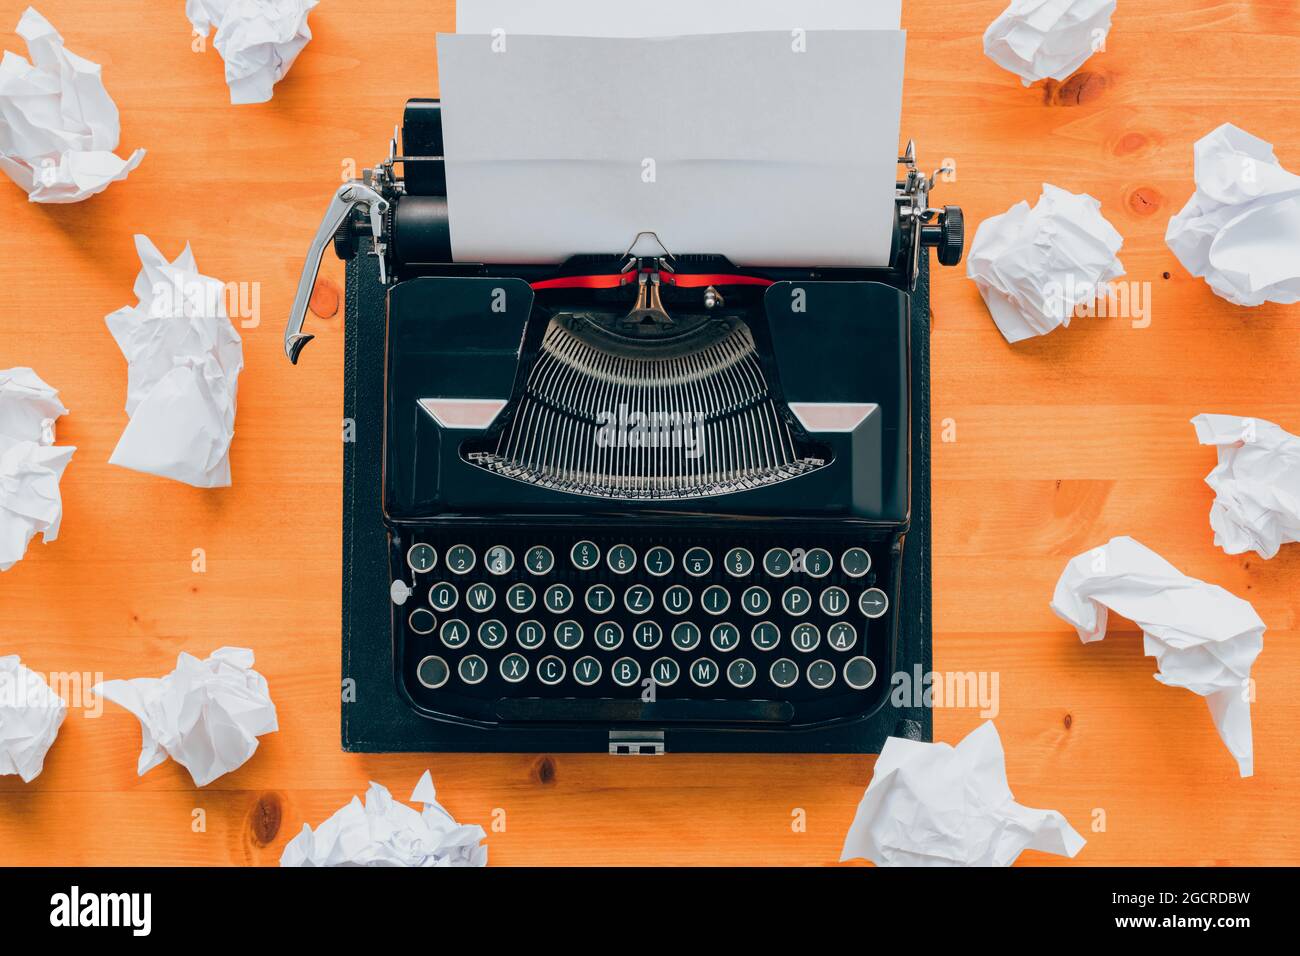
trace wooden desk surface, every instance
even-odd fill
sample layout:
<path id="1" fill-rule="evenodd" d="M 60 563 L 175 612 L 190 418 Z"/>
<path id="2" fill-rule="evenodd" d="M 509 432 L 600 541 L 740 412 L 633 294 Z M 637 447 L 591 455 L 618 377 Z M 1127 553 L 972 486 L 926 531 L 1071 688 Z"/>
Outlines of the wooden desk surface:
<path id="1" fill-rule="evenodd" d="M 0 366 L 29 365 L 58 389 L 71 414 L 58 423 L 59 442 L 78 446 L 62 484 L 65 513 L 61 536 L 0 577 L 0 654 L 17 653 L 36 671 L 98 671 L 110 678 L 165 674 L 182 648 L 201 655 L 227 643 L 252 647 L 278 704 L 281 728 L 242 769 L 199 791 L 172 761 L 138 778 L 139 723 L 112 704 L 95 720 L 72 711 L 36 782 L 0 777 L 0 864 L 272 864 L 305 821 L 315 825 L 375 779 L 404 799 L 426 766 L 458 819 L 490 825 L 494 809 L 505 809 L 506 830 L 489 836 L 493 864 L 831 864 L 873 768 L 868 757 L 346 756 L 338 746 L 342 320 L 312 320 L 318 339 L 295 369 L 284 360 L 280 338 L 304 253 L 346 159 L 365 166 L 381 158 L 408 96 L 438 94 L 433 34 L 454 28 L 452 1 L 325 2 L 310 17 L 314 38 L 268 105 L 231 107 L 217 52 L 193 53 L 181 5 L 131 0 L 44 0 L 39 5 L 76 52 L 99 62 L 122 115 L 121 155 L 143 145 L 149 154 L 129 179 L 81 205 L 39 207 L 1 180 L 3 283 Z M 1043 181 L 1096 196 L 1126 240 L 1121 255 L 1130 280 L 1152 283 L 1153 320 L 1147 329 L 1121 319 L 1090 319 L 1036 341 L 1007 347 L 962 268 L 938 274 L 933 299 L 935 458 L 935 667 L 947 671 L 997 671 L 1009 781 L 1022 804 L 1061 810 L 1090 841 L 1077 864 L 1300 863 L 1299 643 L 1300 545 L 1267 562 L 1214 549 L 1207 518 L 1214 451 L 1198 447 L 1188 419 L 1202 410 L 1259 416 L 1300 432 L 1300 307 L 1233 308 L 1186 274 L 1162 241 L 1167 222 L 1192 193 L 1192 142 L 1226 120 L 1274 142 L 1281 162 L 1300 173 L 1300 33 L 1294 0 L 1151 0 L 1121 4 L 1107 47 L 1069 81 L 1026 88 L 982 55 L 981 34 L 1004 0 L 911 1 L 904 123 L 927 167 L 953 156 L 959 175 L 935 199 L 963 205 L 971 226 L 1038 192 Z M 133 232 L 146 233 L 171 257 L 189 240 L 204 274 L 261 285 L 261 325 L 245 330 L 232 489 L 201 491 L 106 464 L 125 422 L 126 368 L 102 318 L 133 299 Z M 1183 569 L 1251 600 L 1270 628 L 1255 670 L 1255 778 L 1241 781 L 1200 697 L 1157 684 L 1134 625 L 1119 620 L 1103 644 L 1084 647 L 1047 604 L 1066 559 L 1116 534 L 1132 534 Z M 936 711 L 936 738 L 954 742 L 981 722 L 974 709 Z M 206 549 L 207 573 L 191 572 L 192 549 Z M 0 30 L 12 31 L 23 4 L 9 4 Z M 956 442 L 938 442 L 941 420 L 955 422 Z M 806 810 L 807 832 L 792 832 L 794 808 Z M 1094 809 L 1105 810 L 1106 832 L 1091 832 Z M 206 811 L 206 832 L 192 832 L 194 809 Z M 1022 862 L 1056 864 L 1057 858 L 1029 852 Z M 326 273 L 342 283 L 340 264 L 327 256 Z M 24 50 L 15 34 L 2 34 L 4 48 Z"/>

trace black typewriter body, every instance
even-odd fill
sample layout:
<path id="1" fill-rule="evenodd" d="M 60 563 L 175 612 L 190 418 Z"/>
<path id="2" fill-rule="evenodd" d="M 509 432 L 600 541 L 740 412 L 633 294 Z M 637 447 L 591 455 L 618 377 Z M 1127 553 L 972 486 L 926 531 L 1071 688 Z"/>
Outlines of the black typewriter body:
<path id="1" fill-rule="evenodd" d="M 450 258 L 438 102 L 412 100 L 402 130 L 403 152 L 338 194 L 312 252 L 317 260 L 328 240 L 347 261 L 345 399 L 343 579 L 343 746 L 356 751 L 875 752 L 891 734 L 929 740 L 930 715 L 911 695 L 895 696 L 893 674 L 930 671 L 928 246 L 951 264 L 961 257 L 961 211 L 924 208 L 930 181 L 916 172 L 909 146 L 889 269 L 749 268 L 714 255 L 643 251 L 658 237 L 637 237 L 627 252 L 594 252 L 555 266 L 461 263 Z M 306 340 L 297 303 L 285 349 L 295 362 Z"/>

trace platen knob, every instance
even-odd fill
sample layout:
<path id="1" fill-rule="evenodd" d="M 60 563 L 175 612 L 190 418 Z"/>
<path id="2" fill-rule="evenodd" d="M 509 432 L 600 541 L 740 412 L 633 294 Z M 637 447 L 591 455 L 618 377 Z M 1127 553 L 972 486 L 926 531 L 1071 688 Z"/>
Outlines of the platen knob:
<path id="1" fill-rule="evenodd" d="M 936 223 L 924 225 L 922 229 L 922 244 L 927 247 L 935 247 L 939 264 L 946 266 L 955 266 L 961 262 L 964 246 L 964 218 L 960 207 L 952 206 L 945 206 L 940 214 Z"/>
<path id="2" fill-rule="evenodd" d="M 941 220 L 942 240 L 937 248 L 937 257 L 941 265 L 954 266 L 960 263 L 964 248 L 964 217 L 960 207 L 945 205 Z"/>

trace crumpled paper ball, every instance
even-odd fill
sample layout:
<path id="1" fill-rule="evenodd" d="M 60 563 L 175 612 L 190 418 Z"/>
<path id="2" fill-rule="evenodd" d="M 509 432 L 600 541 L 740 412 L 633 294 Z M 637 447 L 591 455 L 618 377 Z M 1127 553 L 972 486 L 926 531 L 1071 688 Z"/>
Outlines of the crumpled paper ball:
<path id="1" fill-rule="evenodd" d="M 67 203 L 81 201 L 106 189 L 111 182 L 122 180 L 141 163 L 146 151 L 138 148 L 126 161 L 114 154 L 121 136 L 118 109 L 102 83 L 101 66 L 65 50 L 62 37 L 41 14 L 29 6 L 18 22 L 17 32 L 27 43 L 30 61 L 6 50 L 0 68 L 0 168 L 27 193 L 30 202 Z"/>
<path id="2" fill-rule="evenodd" d="M 17 655 L 0 656 L 0 775 L 17 774 L 26 782 L 30 782 L 42 772 L 44 760 L 56 738 L 67 712 L 66 702 L 53 691 L 43 677 L 22 665 Z"/>
<path id="3" fill-rule="evenodd" d="M 1136 623 L 1143 632 L 1143 654 L 1157 659 L 1156 680 L 1168 686 L 1185 688 L 1205 698 L 1220 738 L 1238 764 L 1240 777 L 1253 775 L 1250 674 L 1254 662 L 1262 650 L 1265 624 L 1250 603 L 1220 587 L 1188 576 L 1150 549 L 1128 536 L 1117 536 L 1102 546 L 1076 556 L 1066 566 L 1057 582 L 1050 606 L 1057 615 L 1074 626 L 1083 644 L 1105 639 L 1110 610 Z"/>
<path id="4" fill-rule="evenodd" d="M 259 747 L 258 737 L 278 730 L 277 714 L 266 679 L 253 669 L 254 653 L 246 648 L 222 647 L 203 661 L 183 651 L 178 657 L 175 670 L 161 678 L 142 678 L 106 681 L 93 687 L 94 692 L 128 710 L 140 720 L 143 742 L 137 770 L 140 776 L 171 757 L 188 770 L 196 786 L 203 786 L 245 764 Z"/>
<path id="5" fill-rule="evenodd" d="M 62 504 L 59 482 L 75 450 L 75 446 L 55 446 L 55 420 L 68 411 L 59 400 L 57 390 L 48 385 L 29 367 L 0 370 L 0 572 L 8 570 L 23 557 L 32 538 L 39 532 L 45 544 L 57 539 L 62 517 Z"/>
<path id="6" fill-rule="evenodd" d="M 862 858 L 881 866 L 965 867 L 1010 867 L 1026 848 L 1073 858 L 1086 842 L 1058 811 L 1029 808 L 1016 802 L 1008 784 L 1003 747 L 993 722 L 987 720 L 955 746 L 890 737 L 886 740 L 844 843 L 840 861 Z"/>
<path id="7" fill-rule="evenodd" d="M 1106 283 L 1125 274 L 1117 255 L 1124 239 L 1100 213 L 1100 202 L 1087 194 L 1077 195 L 1045 183 L 1041 197 L 1032 209 L 1024 200 L 1003 214 L 984 220 L 979 226 L 967 257 L 968 277 L 974 280 L 997 326 L 1010 344 L 1066 326 L 1077 307 L 1090 303 L 1106 292 Z"/>
<path id="8" fill-rule="evenodd" d="M 266 102 L 272 98 L 274 85 L 285 76 L 299 54 L 312 37 L 307 21 L 318 0 L 186 0 L 186 15 L 197 33 L 205 37 L 216 27 L 214 45 L 225 61 L 225 72 L 232 104 L 248 104 Z"/>
<path id="9" fill-rule="evenodd" d="M 426 769 L 409 799 L 423 805 L 421 812 L 395 801 L 389 791 L 378 783 L 371 782 L 364 803 L 356 796 L 313 831 L 308 824 L 285 848 L 279 864 L 288 867 L 363 866 L 427 867 L 444 866 L 485 866 L 487 861 L 487 848 L 480 843 L 486 836 L 481 826 L 459 824 L 437 801 L 431 774 Z"/>
<path id="10" fill-rule="evenodd" d="M 1217 447 L 1218 463 L 1204 480 L 1216 493 L 1209 521 L 1214 532 L 1214 544 L 1233 556 L 1253 549 L 1264 560 L 1275 556 L 1283 543 L 1300 541 L 1300 438 L 1266 420 L 1219 414 L 1200 414 L 1191 420 L 1200 443 Z"/>
<path id="11" fill-rule="evenodd" d="M 1195 192 L 1181 211 L 1170 219 L 1165 239 L 1168 245 L 1191 275 L 1205 279 L 1216 294 L 1237 305 L 1252 307 L 1268 302 L 1291 305 L 1300 300 L 1300 177 L 1285 170 L 1278 162 L 1269 143 L 1230 124 L 1222 125 L 1195 143 Z"/>
<path id="12" fill-rule="evenodd" d="M 106 322 L 129 367 L 126 412 L 131 417 L 109 460 L 112 464 L 181 481 L 196 487 L 225 487 L 231 484 L 229 453 L 234 432 L 238 378 L 243 366 L 242 341 L 226 314 L 224 283 L 200 274 L 189 246 L 170 264 L 146 236 L 136 235 L 135 241 L 142 268 L 133 287 L 139 302 L 106 316 Z"/>
<path id="13" fill-rule="evenodd" d="M 984 35 L 984 48 L 987 55 L 1004 68 L 1020 76 L 1025 87 L 1045 77 L 1064 81 L 1094 53 L 1103 48 L 1117 4 L 1115 0 L 1013 0 L 1010 4 L 987 29 Z"/>

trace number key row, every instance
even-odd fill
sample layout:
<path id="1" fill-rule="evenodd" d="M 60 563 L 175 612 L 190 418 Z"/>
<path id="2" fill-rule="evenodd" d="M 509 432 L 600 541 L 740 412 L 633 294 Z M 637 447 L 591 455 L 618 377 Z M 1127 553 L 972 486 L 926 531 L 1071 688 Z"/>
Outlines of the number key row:
<path id="1" fill-rule="evenodd" d="M 762 559 L 763 570 L 772 577 L 783 577 L 797 568 L 813 578 L 823 578 L 833 570 L 834 558 L 828 550 L 818 547 L 794 552 L 777 546 L 766 551 Z M 675 553 L 665 546 L 653 546 L 641 557 L 630 544 L 615 544 L 603 555 L 605 564 L 615 574 L 633 573 L 640 561 L 650 574 L 661 577 L 670 573 L 676 565 Z M 457 544 L 447 548 L 444 557 L 446 569 L 457 575 L 469 574 L 478 564 L 478 555 L 470 545 Z M 722 566 L 731 577 L 742 578 L 752 573 L 756 565 L 755 555 L 744 547 L 734 547 L 724 554 Z M 407 564 L 416 574 L 428 573 L 438 566 L 439 556 L 435 546 L 418 542 L 407 550 Z M 573 566 L 582 571 L 592 571 L 600 565 L 602 558 L 601 548 L 592 541 L 582 540 L 573 545 L 569 554 Z M 682 556 L 682 567 L 691 577 L 703 577 L 713 570 L 714 557 L 707 548 L 696 546 L 686 550 Z M 529 573 L 538 576 L 549 574 L 555 567 L 555 555 L 547 546 L 535 545 L 525 552 L 522 565 Z M 508 546 L 494 544 L 484 554 L 484 565 L 489 572 L 498 576 L 508 574 L 515 567 L 515 554 Z M 840 555 L 840 568 L 851 578 L 866 576 L 871 567 L 870 554 L 862 547 L 849 547 Z"/>

